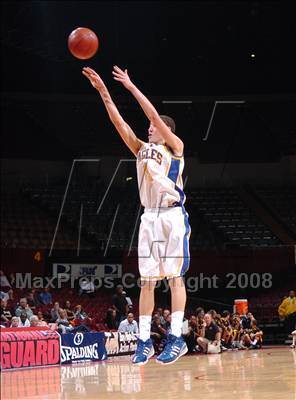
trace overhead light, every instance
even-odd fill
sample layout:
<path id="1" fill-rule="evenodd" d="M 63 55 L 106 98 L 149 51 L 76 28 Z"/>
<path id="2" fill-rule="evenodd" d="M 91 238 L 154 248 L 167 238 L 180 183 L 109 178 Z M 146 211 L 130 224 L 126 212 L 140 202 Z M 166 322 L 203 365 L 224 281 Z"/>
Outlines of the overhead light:
<path id="1" fill-rule="evenodd" d="M 251 58 L 255 58 L 255 54 L 253 53 L 251 53 Z"/>
<path id="2" fill-rule="evenodd" d="M 133 179 L 132 177 L 126 177 L 126 181 L 129 181 Z"/>

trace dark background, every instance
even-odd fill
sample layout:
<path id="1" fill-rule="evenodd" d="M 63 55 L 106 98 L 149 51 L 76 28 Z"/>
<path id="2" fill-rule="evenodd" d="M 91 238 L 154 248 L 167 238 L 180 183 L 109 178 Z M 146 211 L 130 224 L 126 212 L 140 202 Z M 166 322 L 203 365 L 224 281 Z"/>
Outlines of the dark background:
<path id="1" fill-rule="evenodd" d="M 117 136 L 109 120 L 98 95 L 81 74 L 82 67 L 88 65 L 96 69 L 103 77 L 123 116 L 141 138 L 146 139 L 148 122 L 130 94 L 120 85 L 112 80 L 111 71 L 114 64 L 127 67 L 132 78 L 142 91 L 153 101 L 159 112 L 169 114 L 176 120 L 178 133 L 185 143 L 185 154 L 205 163 L 226 162 L 263 162 L 278 161 L 283 155 L 294 154 L 296 132 L 295 73 L 296 69 L 295 54 L 295 12 L 292 2 L 250 2 L 206 1 L 202 2 L 122 1 L 101 2 L 97 1 L 3 1 L 1 5 L 1 61 L 2 158 L 21 158 L 70 160 L 79 157 L 99 155 L 130 155 L 129 151 Z M 100 41 L 100 49 L 93 59 L 85 61 L 75 59 L 67 50 L 67 36 L 78 26 L 89 27 L 97 33 Z M 202 141 L 208 126 L 214 101 L 223 99 L 246 100 L 245 106 L 218 106 L 209 141 Z M 192 104 L 163 105 L 162 100 L 191 100 Z"/>

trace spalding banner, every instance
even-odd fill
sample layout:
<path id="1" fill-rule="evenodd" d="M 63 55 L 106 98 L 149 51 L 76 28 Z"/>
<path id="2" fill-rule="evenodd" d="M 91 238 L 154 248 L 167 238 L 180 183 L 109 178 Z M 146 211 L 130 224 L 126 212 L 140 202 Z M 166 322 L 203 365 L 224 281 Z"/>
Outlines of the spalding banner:
<path id="1" fill-rule="evenodd" d="M 0 357 L 2 370 L 19 368 L 52 365 L 60 364 L 60 336 L 56 331 L 42 330 L 34 330 L 30 331 L 18 328 L 18 331 L 16 331 L 1 329 Z"/>
<path id="2" fill-rule="evenodd" d="M 137 344 L 137 338 L 134 333 L 111 332 L 105 332 L 106 342 L 105 344 L 107 353 L 108 356 L 117 355 L 125 355 L 132 354 L 135 352 Z"/>
<path id="3" fill-rule="evenodd" d="M 105 346 L 105 338 L 103 332 L 79 332 L 75 333 L 69 333 L 61 335 L 61 364 L 75 363 L 87 361 L 97 361 L 106 359 L 107 357 Z"/>

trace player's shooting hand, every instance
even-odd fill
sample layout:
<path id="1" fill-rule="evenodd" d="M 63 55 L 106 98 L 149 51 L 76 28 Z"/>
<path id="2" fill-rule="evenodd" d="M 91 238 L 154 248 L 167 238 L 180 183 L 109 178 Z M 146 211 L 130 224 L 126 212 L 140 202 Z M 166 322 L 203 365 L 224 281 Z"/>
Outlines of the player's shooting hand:
<path id="1" fill-rule="evenodd" d="M 82 74 L 88 78 L 94 88 L 98 90 L 98 91 L 104 87 L 104 83 L 103 81 L 97 73 L 92 69 L 88 67 L 84 67 L 82 71 Z"/>
<path id="2" fill-rule="evenodd" d="M 124 71 L 119 68 L 118 66 L 114 66 L 113 69 L 112 73 L 115 80 L 121 82 L 125 88 L 129 90 L 132 88 L 133 84 L 130 79 L 126 68 Z"/>

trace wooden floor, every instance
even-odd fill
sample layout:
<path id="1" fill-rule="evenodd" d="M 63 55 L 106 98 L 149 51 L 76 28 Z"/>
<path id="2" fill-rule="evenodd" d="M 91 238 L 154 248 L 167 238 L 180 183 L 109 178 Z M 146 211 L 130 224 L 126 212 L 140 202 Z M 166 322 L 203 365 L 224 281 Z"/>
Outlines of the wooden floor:
<path id="1" fill-rule="evenodd" d="M 69 366 L 43 368 L 5 372 L 1 374 L 1 400 L 10 399 L 127 399 L 187 399 L 210 400 L 220 399 L 227 400 L 259 400 L 263 399 L 274 400 L 296 400 L 296 350 L 285 348 L 273 348 L 269 349 L 229 352 L 218 355 L 202 356 L 184 356 L 174 364 L 166 366 L 158 365 L 153 359 L 146 365 L 141 367 L 133 366 L 128 357 L 123 357 L 111 359 L 105 362 L 91 363 Z"/>

